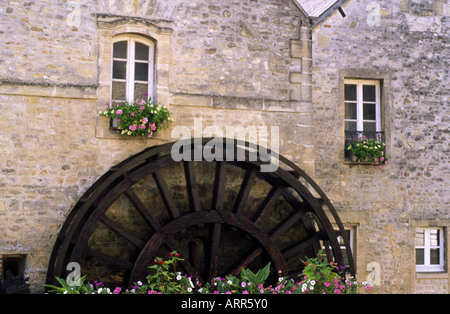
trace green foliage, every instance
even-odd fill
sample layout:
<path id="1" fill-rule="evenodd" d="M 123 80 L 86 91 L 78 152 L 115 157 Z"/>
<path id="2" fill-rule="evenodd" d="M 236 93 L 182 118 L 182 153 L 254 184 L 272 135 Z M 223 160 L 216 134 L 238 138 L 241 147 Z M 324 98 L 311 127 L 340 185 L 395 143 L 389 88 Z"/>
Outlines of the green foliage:
<path id="1" fill-rule="evenodd" d="M 98 115 L 109 117 L 117 124 L 117 128 L 121 130 L 121 134 L 128 136 L 143 136 L 152 137 L 154 133 L 161 129 L 165 129 L 172 120 L 169 110 L 164 106 L 154 104 L 150 98 L 144 98 L 140 99 L 137 99 L 131 103 L 127 102 L 112 104 L 110 108 L 108 103 L 105 111 L 100 111 Z"/>
<path id="2" fill-rule="evenodd" d="M 382 168 L 382 165 L 388 164 L 388 159 L 385 155 L 385 144 L 380 138 L 376 138 L 368 139 L 364 136 L 357 137 L 346 139 L 346 150 L 353 154 L 357 161 L 366 161 L 371 163 Z"/>
<path id="3" fill-rule="evenodd" d="M 325 255 L 321 252 L 314 258 L 308 258 L 304 263 L 305 267 L 301 275 L 295 278 L 279 277 L 275 286 L 265 284 L 270 274 L 271 262 L 255 273 L 248 269 L 242 269 L 239 276 L 216 277 L 210 282 L 203 284 L 197 279 L 191 276 L 184 275 L 176 271 L 177 263 L 182 260 L 176 251 L 169 253 L 170 258 L 164 261 L 161 257 L 154 258 L 154 264 L 148 267 L 150 272 L 144 283 L 139 281 L 124 291 L 117 287 L 112 291 L 101 283 L 84 284 L 84 277 L 75 285 L 69 285 L 64 279 L 56 278 L 62 287 L 46 285 L 50 289 L 49 293 L 66 294 L 117 294 L 121 293 L 128 294 L 357 294 L 364 290 L 370 290 L 370 286 L 366 284 L 360 285 L 352 278 L 345 279 L 345 267 L 339 266 L 333 262 L 328 262 Z M 281 271 L 277 271 L 280 276 Z"/>

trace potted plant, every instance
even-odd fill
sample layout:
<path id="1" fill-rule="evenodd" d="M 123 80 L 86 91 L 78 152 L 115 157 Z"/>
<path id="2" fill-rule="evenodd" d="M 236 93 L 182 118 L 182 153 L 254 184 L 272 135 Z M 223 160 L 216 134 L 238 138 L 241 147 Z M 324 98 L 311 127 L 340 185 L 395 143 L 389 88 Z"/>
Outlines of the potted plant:
<path id="1" fill-rule="evenodd" d="M 131 136 L 142 136 L 153 137 L 154 133 L 161 129 L 166 129 L 170 122 L 172 122 L 171 114 L 166 106 L 154 104 L 150 97 L 144 97 L 140 99 L 136 99 L 132 102 L 126 102 L 116 103 L 111 105 L 107 104 L 107 110 L 98 112 L 100 116 L 111 117 L 112 125 L 120 131 L 122 135 Z"/>
<path id="2" fill-rule="evenodd" d="M 346 145 L 345 149 L 350 152 L 350 157 L 352 161 L 361 162 L 366 162 L 378 166 L 381 170 L 383 165 L 388 165 L 388 159 L 385 155 L 385 144 L 379 137 L 367 139 L 365 135 L 360 135 L 346 140 Z"/>

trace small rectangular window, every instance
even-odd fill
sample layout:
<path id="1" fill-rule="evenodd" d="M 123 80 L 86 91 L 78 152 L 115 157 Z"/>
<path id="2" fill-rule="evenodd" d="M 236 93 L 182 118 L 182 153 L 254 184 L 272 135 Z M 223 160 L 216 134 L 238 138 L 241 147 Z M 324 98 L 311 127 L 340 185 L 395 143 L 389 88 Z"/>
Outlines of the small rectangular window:
<path id="1" fill-rule="evenodd" d="M 153 82 L 154 68 L 153 70 L 154 45 L 152 42 L 136 36 L 119 36 L 113 44 L 112 80 L 111 102 L 114 103 L 126 101 L 131 102 L 137 98 L 148 97 L 154 98 Z"/>
<path id="2" fill-rule="evenodd" d="M 440 272 L 444 271 L 444 257 L 443 228 L 416 228 L 415 239 L 416 265 L 416 272 Z"/>

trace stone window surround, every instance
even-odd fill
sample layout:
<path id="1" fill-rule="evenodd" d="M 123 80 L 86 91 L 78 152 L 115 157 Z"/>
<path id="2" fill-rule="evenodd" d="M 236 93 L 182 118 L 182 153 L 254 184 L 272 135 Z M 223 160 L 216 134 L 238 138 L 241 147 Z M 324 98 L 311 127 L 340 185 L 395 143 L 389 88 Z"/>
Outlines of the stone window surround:
<path id="1" fill-rule="evenodd" d="M 380 100 L 381 114 L 381 129 L 384 133 L 385 137 L 387 155 L 389 155 L 391 140 L 391 131 L 390 133 L 392 110 L 391 73 L 387 70 L 363 69 L 341 69 L 339 73 L 338 100 L 338 115 L 340 118 L 338 122 L 339 124 L 339 147 L 345 147 L 345 114 L 344 91 L 344 81 L 349 79 L 360 80 L 376 80 L 380 81 L 380 90 L 381 96 Z M 357 163 L 348 161 L 345 157 L 345 150 L 340 148 L 339 156 L 339 160 L 350 165 L 359 164 Z"/>
<path id="2" fill-rule="evenodd" d="M 155 48 L 154 73 L 154 86 L 155 102 L 169 107 L 169 70 L 172 30 L 166 25 L 171 23 L 167 21 L 152 21 L 140 18 L 131 18 L 118 16 L 102 15 L 97 15 L 99 55 L 99 83 L 97 93 L 97 112 L 104 110 L 105 106 L 111 101 L 112 71 L 112 50 L 114 38 L 125 35 L 129 35 L 138 36 L 150 41 L 154 42 Z M 96 138 L 123 139 L 117 131 L 110 129 L 110 122 L 108 118 L 104 117 L 97 117 L 96 130 Z M 162 26 L 155 24 L 162 24 Z"/>
<path id="3" fill-rule="evenodd" d="M 411 278 L 420 279 L 449 279 L 448 266 L 448 262 L 450 259 L 450 252 L 449 248 L 450 238 L 449 227 L 450 229 L 450 223 L 442 221 L 441 219 L 411 219 L 410 238 L 412 242 L 411 263 L 412 267 L 411 268 Z M 415 249 L 414 240 L 416 228 L 439 228 L 443 229 L 444 259 L 444 270 L 437 272 L 416 272 L 415 255 Z M 449 282 L 449 290 L 450 288 L 450 280 Z"/>
<path id="4" fill-rule="evenodd" d="M 440 254 L 439 259 L 442 263 L 435 266 L 427 265 L 426 264 L 422 266 L 416 264 L 416 272 L 420 273 L 427 272 L 434 272 L 438 273 L 440 272 L 444 272 L 445 266 L 445 248 L 446 244 L 445 237 L 446 232 L 445 232 L 443 227 L 432 227 L 426 226 L 428 227 L 416 227 L 416 229 L 425 229 L 425 242 L 427 239 L 427 231 L 434 230 L 440 230 L 439 239 L 440 245 L 439 243 Z M 423 246 L 419 246 L 419 248 L 423 248 L 425 251 L 432 250 L 427 242 Z M 415 250 L 417 247 L 415 244 Z"/>

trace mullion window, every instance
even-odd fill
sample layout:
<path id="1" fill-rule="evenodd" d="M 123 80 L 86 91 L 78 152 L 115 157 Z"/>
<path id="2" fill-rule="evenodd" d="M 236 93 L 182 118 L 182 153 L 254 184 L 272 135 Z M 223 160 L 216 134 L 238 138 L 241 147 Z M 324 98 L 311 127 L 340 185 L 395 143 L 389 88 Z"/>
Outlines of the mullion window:
<path id="1" fill-rule="evenodd" d="M 345 80 L 344 96 L 345 110 L 345 131 L 370 132 L 381 132 L 381 116 L 380 93 L 380 85 L 379 81 L 367 80 Z"/>
<path id="2" fill-rule="evenodd" d="M 112 102 L 121 102 L 126 100 L 130 102 L 145 95 L 153 96 L 153 60 L 153 46 L 150 42 L 146 42 L 133 37 L 129 37 L 122 39 L 118 39 L 113 45 L 112 83 L 112 92 L 111 94 Z"/>
<path id="3" fill-rule="evenodd" d="M 415 241 L 416 259 L 416 271 L 444 271 L 444 257 L 443 232 L 443 228 L 417 228 L 416 231 Z"/>

